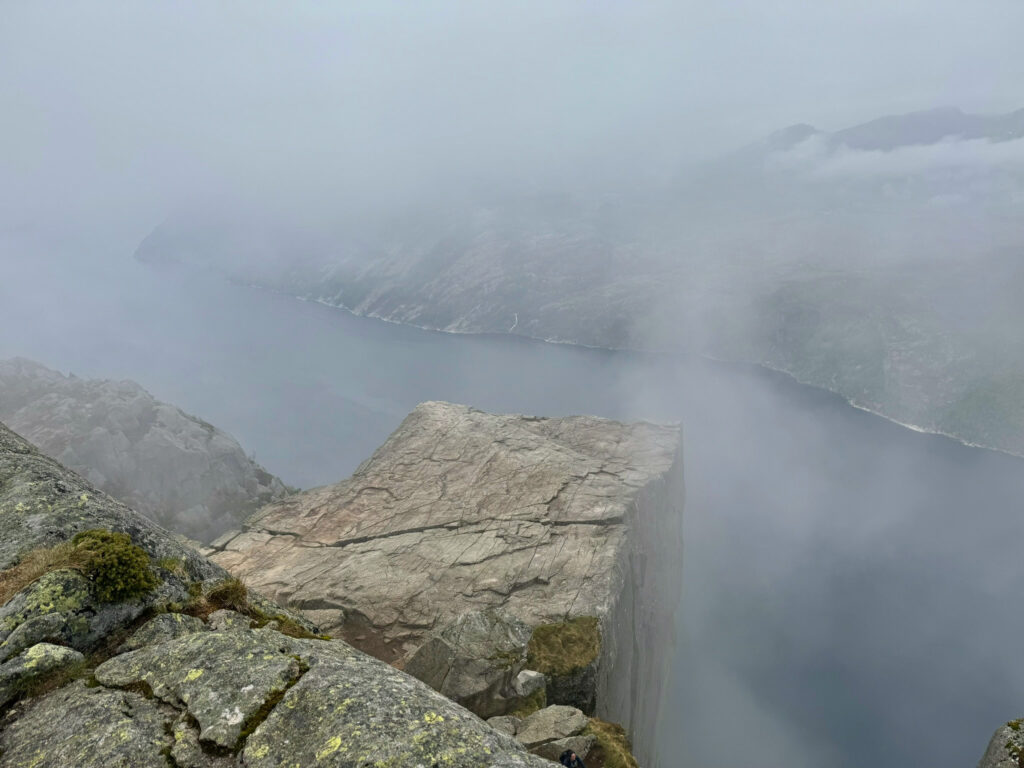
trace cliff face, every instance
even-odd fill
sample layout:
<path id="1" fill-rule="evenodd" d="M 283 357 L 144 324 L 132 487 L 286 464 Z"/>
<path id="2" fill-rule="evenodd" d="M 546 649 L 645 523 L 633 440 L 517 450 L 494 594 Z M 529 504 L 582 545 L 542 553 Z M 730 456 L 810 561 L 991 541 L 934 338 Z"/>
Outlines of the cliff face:
<path id="1" fill-rule="evenodd" d="M 398 661 L 429 635 L 469 611 L 499 608 L 534 628 L 579 617 L 596 617 L 601 631 L 600 659 L 577 681 L 562 681 L 567 695 L 586 703 L 596 696 L 598 714 L 631 727 L 637 756 L 648 765 L 666 663 L 672 652 L 672 625 L 681 587 L 681 471 L 678 428 L 644 424 L 622 424 L 592 417 L 544 418 L 490 414 L 442 402 L 419 405 L 379 450 L 346 481 L 286 498 L 257 512 L 242 532 L 216 540 L 211 559 L 275 599 L 298 609 L 328 630 L 388 661 Z"/>
<path id="2" fill-rule="evenodd" d="M 169 404 L 158 401 L 136 383 L 130 381 L 86 380 L 60 373 L 22 358 L 0 362 L 0 419 L 47 454 L 88 478 L 91 482 L 171 530 L 205 541 L 236 525 L 261 504 L 285 494 L 283 483 L 247 457 L 233 437 Z"/>
<path id="3" fill-rule="evenodd" d="M 297 617 L 238 587 L 221 569 L 177 542 L 165 531 L 64 468 L 0 424 L 0 768 L 108 768 L 112 766 L 202 768 L 237 766 L 350 766 L 357 765 L 543 768 L 547 763 L 415 679 L 342 643 L 319 638 Z M 74 555 L 82 553 L 74 534 L 98 529 L 126 534 L 144 555 L 152 580 L 140 594 L 103 598 L 98 582 Z M 102 573 L 124 575 L 124 568 L 107 563 Z M 209 612 L 219 601 L 235 609 Z"/>

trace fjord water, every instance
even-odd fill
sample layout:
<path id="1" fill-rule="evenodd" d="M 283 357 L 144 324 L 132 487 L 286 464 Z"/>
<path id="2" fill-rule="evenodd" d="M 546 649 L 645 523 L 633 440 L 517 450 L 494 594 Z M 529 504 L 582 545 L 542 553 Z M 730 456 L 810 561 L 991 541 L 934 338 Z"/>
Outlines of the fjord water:
<path id="1" fill-rule="evenodd" d="M 8 249 L 3 255 L 7 278 L 0 285 L 0 356 L 23 355 L 82 376 L 134 378 L 157 395 L 230 431 L 269 469 L 290 484 L 306 487 L 341 480 L 373 451 L 416 403 L 432 398 L 467 403 L 486 410 L 556 415 L 590 413 L 616 418 L 683 421 L 687 485 L 683 601 L 674 674 L 661 725 L 660 764 L 668 768 L 742 768 L 961 766 L 975 764 L 996 724 L 1024 713 L 1020 544 L 1024 539 L 1024 461 L 905 429 L 850 407 L 840 399 L 753 367 L 656 358 L 497 337 L 454 336 L 395 326 L 176 268 L 155 269 L 118 258 L 103 265 L 43 258 L 32 261 Z"/>

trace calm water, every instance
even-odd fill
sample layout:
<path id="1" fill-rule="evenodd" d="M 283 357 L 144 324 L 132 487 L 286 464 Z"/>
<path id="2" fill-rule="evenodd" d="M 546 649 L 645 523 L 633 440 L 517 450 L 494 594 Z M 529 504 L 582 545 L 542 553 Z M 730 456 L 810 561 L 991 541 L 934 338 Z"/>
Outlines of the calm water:
<path id="1" fill-rule="evenodd" d="M 685 588 L 676 670 L 659 745 L 664 768 L 947 767 L 975 765 L 997 723 L 1024 713 L 1024 664 L 1020 663 L 1024 473 L 1018 460 L 904 430 L 817 391 L 747 367 L 676 361 L 496 338 L 447 336 L 360 319 L 332 309 L 175 270 L 156 270 L 115 258 L 111 267 L 80 266 L 8 247 L 0 251 L 0 356 L 22 354 L 78 375 L 134 378 L 156 394 L 232 432 L 265 466 L 291 484 L 307 487 L 340 480 L 372 452 L 415 404 L 426 399 L 456 400 L 488 410 L 558 415 L 583 412 L 628 419 L 680 420 L 684 423 L 687 478 Z"/>

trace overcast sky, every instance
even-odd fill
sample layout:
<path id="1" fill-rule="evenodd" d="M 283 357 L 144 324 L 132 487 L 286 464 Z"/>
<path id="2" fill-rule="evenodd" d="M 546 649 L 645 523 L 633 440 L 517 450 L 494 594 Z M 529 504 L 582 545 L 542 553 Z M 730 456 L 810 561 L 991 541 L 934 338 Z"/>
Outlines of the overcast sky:
<path id="1" fill-rule="evenodd" d="M 1017 0 L 896 0 L 672 2 L 589 2 L 339 3 L 51 3 L 0 1 L 0 105 L 4 139 L 0 155 L 0 223 L 5 227 L 110 222 L 139 237 L 175 207 L 231 198 L 298 200 L 331 208 L 341 201 L 399 202 L 483 182 L 538 189 L 666 175 L 681 162 L 727 150 L 787 124 L 805 121 L 830 130 L 885 114 L 948 104 L 970 111 L 999 112 L 1023 107 L 1024 62 L 1018 33 L 1024 28 L 1024 4 Z"/>

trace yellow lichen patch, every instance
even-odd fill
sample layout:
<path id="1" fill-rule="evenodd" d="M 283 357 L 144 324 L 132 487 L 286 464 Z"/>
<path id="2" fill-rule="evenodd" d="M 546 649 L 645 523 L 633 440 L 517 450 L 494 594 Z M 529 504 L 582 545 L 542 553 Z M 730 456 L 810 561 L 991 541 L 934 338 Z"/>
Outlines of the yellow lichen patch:
<path id="1" fill-rule="evenodd" d="M 337 752 L 342 747 L 342 740 L 340 736 L 335 736 L 328 740 L 323 748 L 315 754 L 315 758 L 319 761 Z"/>
<path id="2" fill-rule="evenodd" d="M 426 713 L 423 718 L 425 722 L 431 724 L 444 722 L 444 717 L 440 715 L 435 712 L 431 711 Z"/>
<path id="3" fill-rule="evenodd" d="M 204 669 L 194 668 L 187 673 L 185 680 L 187 682 L 192 682 L 199 679 L 204 673 Z"/>
<path id="4" fill-rule="evenodd" d="M 270 749 L 269 745 L 263 744 L 249 751 L 252 758 L 257 759 L 261 759 L 266 757 L 269 753 Z"/>

